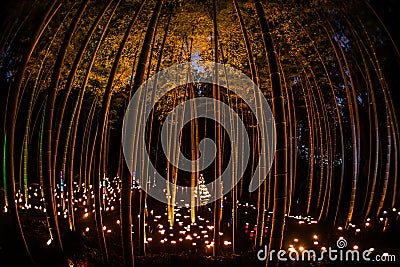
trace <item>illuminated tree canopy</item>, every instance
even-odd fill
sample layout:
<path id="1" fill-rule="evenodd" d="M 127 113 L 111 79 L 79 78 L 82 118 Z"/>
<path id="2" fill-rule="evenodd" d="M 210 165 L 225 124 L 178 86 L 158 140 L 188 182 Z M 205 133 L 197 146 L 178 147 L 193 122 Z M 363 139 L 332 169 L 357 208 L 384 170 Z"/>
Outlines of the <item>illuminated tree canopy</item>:
<path id="1" fill-rule="evenodd" d="M 10 1 L 2 11 L 0 49 L 1 119 L 2 163 L 0 205 L 16 237 L 15 246 L 25 253 L 20 262 L 61 265 L 69 261 L 86 266 L 75 242 L 85 243 L 98 256 L 86 260 L 95 264 L 133 266 L 137 255 L 173 253 L 162 244 L 181 246 L 182 250 L 215 257 L 254 252 L 265 245 L 273 249 L 287 248 L 291 242 L 290 228 L 299 221 L 322 225 L 333 231 L 339 227 L 347 229 L 381 220 L 383 233 L 396 225 L 388 214 L 399 209 L 399 136 L 397 92 L 399 84 L 400 54 L 396 39 L 379 13 L 381 6 L 373 1 L 324 1 L 170 0 L 84 0 L 78 1 L 59 0 L 55 1 Z M 222 63 L 240 70 L 258 86 L 271 108 L 275 119 L 277 148 L 274 163 L 267 178 L 254 193 L 247 190 L 260 158 L 262 129 L 248 105 L 234 92 L 213 84 L 193 83 L 175 88 L 157 102 L 146 125 L 147 151 L 158 172 L 175 185 L 165 192 L 169 203 L 165 205 L 151 198 L 138 184 L 142 178 L 150 187 L 157 187 L 152 172 L 142 177 L 130 173 L 124 161 L 121 142 L 123 118 L 130 99 L 147 79 L 160 71 L 181 63 L 190 62 L 195 66 L 207 61 Z M 236 164 L 247 166 L 243 178 L 233 190 L 214 203 L 197 207 L 194 203 L 217 193 L 204 186 L 220 176 L 229 162 L 231 145 L 226 132 L 217 122 L 204 119 L 192 119 L 179 134 L 177 124 L 185 118 L 175 117 L 176 123 L 166 124 L 168 137 L 179 135 L 180 144 L 170 141 L 166 152 L 161 149 L 160 133 L 168 115 L 179 104 L 199 96 L 218 99 L 233 109 L 243 122 L 249 135 L 251 158 L 247 164 L 236 158 Z M 189 160 L 199 158 L 200 141 L 206 138 L 214 139 L 217 151 L 215 161 L 204 171 L 183 172 L 168 162 L 166 153 L 174 155 L 180 150 Z M 199 191 L 191 192 L 192 202 L 189 207 L 175 207 L 178 186 L 197 186 Z M 32 216 L 40 223 L 37 239 L 29 227 Z M 151 88 L 147 97 L 155 97 Z M 271 261 L 266 266 L 273 266 L 278 263 Z M 260 100 L 255 97 L 251 100 L 258 104 Z"/>

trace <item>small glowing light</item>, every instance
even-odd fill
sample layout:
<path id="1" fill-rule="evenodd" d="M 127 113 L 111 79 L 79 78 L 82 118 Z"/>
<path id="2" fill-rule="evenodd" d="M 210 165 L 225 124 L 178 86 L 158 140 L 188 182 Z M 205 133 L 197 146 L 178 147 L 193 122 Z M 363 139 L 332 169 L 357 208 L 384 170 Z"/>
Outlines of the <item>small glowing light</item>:
<path id="1" fill-rule="evenodd" d="M 176 242 L 177 241 L 173 240 L 172 239 L 171 244 L 176 244 Z"/>
<path id="2" fill-rule="evenodd" d="M 318 239 L 318 236 L 316 235 L 313 236 L 314 239 Z"/>
<path id="3" fill-rule="evenodd" d="M 393 208 L 392 211 L 395 212 L 398 210 L 395 208 Z"/>
<path id="4" fill-rule="evenodd" d="M 300 246 L 299 249 L 300 252 L 304 251 L 304 247 L 302 246 Z"/>
<path id="5" fill-rule="evenodd" d="M 198 244 L 196 243 L 192 243 L 193 246 L 196 246 Z"/>
<path id="6" fill-rule="evenodd" d="M 353 248 L 354 250 L 358 250 L 359 247 L 356 245 L 354 245 Z"/>
<path id="7" fill-rule="evenodd" d="M 370 225 L 370 223 L 368 222 L 364 225 L 367 227 L 371 226 Z"/>
<path id="8" fill-rule="evenodd" d="M 387 214 L 389 212 L 385 211 L 384 210 L 383 214 Z"/>
<path id="9" fill-rule="evenodd" d="M 339 232 L 340 231 L 344 229 L 342 227 L 338 227 Z"/>
<path id="10" fill-rule="evenodd" d="M 385 219 L 381 217 L 379 220 L 382 221 Z"/>
<path id="11" fill-rule="evenodd" d="M 106 226 L 103 226 L 103 230 L 106 230 Z"/>
<path id="12" fill-rule="evenodd" d="M 322 252 L 323 251 L 327 250 L 326 247 L 321 247 Z"/>
<path id="13" fill-rule="evenodd" d="M 296 238 L 294 240 L 294 242 L 298 243 L 296 242 L 300 241 Z"/>
<path id="14" fill-rule="evenodd" d="M 320 243 L 318 241 L 314 241 L 314 245 L 318 245 Z"/>
<path id="15" fill-rule="evenodd" d="M 152 242 L 153 239 L 150 237 L 148 238 L 147 239 L 148 242 Z"/>
<path id="16" fill-rule="evenodd" d="M 231 245 L 231 242 L 229 241 L 224 241 L 224 245 L 226 246 Z"/>
<path id="17" fill-rule="evenodd" d="M 119 219 L 115 222 L 118 224 L 120 224 L 120 220 Z"/>
<path id="18" fill-rule="evenodd" d="M 358 234 L 361 230 L 362 229 L 356 229 L 356 231 Z"/>
<path id="19" fill-rule="evenodd" d="M 111 229 L 110 229 L 106 231 L 108 232 L 106 233 L 111 233 Z"/>
<path id="20" fill-rule="evenodd" d="M 89 232 L 89 227 L 86 227 L 85 231 L 88 232 Z"/>
<path id="21" fill-rule="evenodd" d="M 46 244 L 49 246 L 51 244 L 52 240 L 51 237 L 47 242 Z"/>

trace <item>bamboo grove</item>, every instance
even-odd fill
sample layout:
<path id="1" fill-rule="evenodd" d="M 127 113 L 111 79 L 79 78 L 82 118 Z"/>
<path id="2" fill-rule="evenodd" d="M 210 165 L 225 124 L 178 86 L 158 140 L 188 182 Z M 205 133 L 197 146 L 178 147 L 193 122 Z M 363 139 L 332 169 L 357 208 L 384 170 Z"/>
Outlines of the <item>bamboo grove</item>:
<path id="1" fill-rule="evenodd" d="M 39 183 L 46 212 L 46 225 L 55 255 L 63 260 L 67 251 L 66 236 L 81 229 L 80 220 L 74 212 L 74 184 L 87 196 L 86 208 L 93 210 L 98 245 L 104 266 L 110 264 L 109 243 L 104 230 L 103 182 L 105 177 L 119 176 L 121 185 L 119 219 L 121 223 L 120 242 L 125 266 L 134 266 L 134 255 L 146 255 L 146 226 L 151 200 L 143 190 L 131 190 L 137 178 L 126 169 L 121 144 L 121 127 L 123 114 L 131 97 L 146 80 L 159 71 L 176 64 L 194 61 L 215 61 L 233 66 L 249 76 L 262 91 L 272 109 L 276 123 L 277 143 L 274 163 L 267 178 L 254 193 L 248 193 L 249 180 L 259 159 L 260 130 L 244 102 L 227 89 L 214 85 L 192 84 L 172 90 L 163 97 L 152 112 L 146 136 L 149 151 L 153 151 L 155 165 L 162 166 L 166 180 L 175 184 L 165 192 L 171 199 L 166 207 L 169 227 L 176 226 L 176 191 L 180 181 L 180 171 L 165 160 L 165 155 L 159 155 L 160 145 L 157 137 L 163 120 L 174 107 L 187 100 L 204 95 L 220 100 L 232 107 L 243 121 L 250 136 L 252 156 L 243 179 L 230 193 L 208 206 L 213 212 L 213 256 L 220 256 L 222 243 L 219 233 L 223 229 L 230 231 L 232 238 L 231 254 L 237 253 L 238 218 L 236 205 L 224 205 L 224 202 L 254 201 L 257 212 L 255 236 L 250 250 L 268 244 L 270 248 L 280 249 L 285 241 L 285 222 L 288 215 L 310 215 L 332 227 L 364 222 L 369 218 L 377 218 L 384 210 L 399 207 L 399 126 L 392 91 L 396 89 L 387 77 L 390 64 L 397 64 L 400 54 L 387 29 L 369 4 L 356 0 L 345 3 L 329 3 L 317 1 L 271 1 L 208 0 L 196 1 L 131 0 L 93 0 L 71 1 L 27 1 L 3 23 L 0 42 L 2 127 L 2 186 L 5 197 L 4 211 L 10 215 L 18 241 L 32 262 L 36 261 L 21 215 L 21 206 L 29 207 L 28 188 L 31 183 Z M 200 140 L 208 136 L 214 137 L 218 153 L 209 176 L 220 177 L 229 155 L 227 135 L 220 125 L 195 119 L 190 122 L 188 135 L 181 135 L 179 140 L 191 144 L 187 153 L 191 159 L 198 158 Z M 60 185 L 65 180 L 64 205 L 67 212 L 64 218 L 57 215 L 56 190 Z M 195 195 L 192 191 L 191 220 L 193 224 L 202 207 L 195 207 Z M 182 145 L 171 142 L 166 150 L 174 157 Z M 190 186 L 197 186 L 199 172 L 195 170 L 188 179 Z M 177 124 L 167 125 L 167 135 L 178 136 Z M 226 208 L 233 219 L 228 229 L 222 218 Z M 267 224 L 271 223 L 271 232 L 265 237 L 263 230 Z M 267 214 L 272 211 L 272 220 L 267 222 Z"/>

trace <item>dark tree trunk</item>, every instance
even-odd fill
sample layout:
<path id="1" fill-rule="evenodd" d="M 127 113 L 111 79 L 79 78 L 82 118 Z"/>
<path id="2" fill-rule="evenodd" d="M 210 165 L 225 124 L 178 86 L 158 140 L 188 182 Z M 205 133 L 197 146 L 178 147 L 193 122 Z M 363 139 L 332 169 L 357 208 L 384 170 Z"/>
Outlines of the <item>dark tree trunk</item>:
<path id="1" fill-rule="evenodd" d="M 216 199 L 214 206 L 214 239 L 213 256 L 216 256 L 220 254 L 220 247 L 221 239 L 219 234 L 220 230 L 220 224 L 222 212 L 222 191 L 221 184 L 216 184 L 215 187 L 214 192 Z M 215 129 L 214 133 L 217 147 L 217 154 L 214 173 L 215 173 L 215 179 L 219 178 L 222 174 L 222 141 L 221 128 L 220 124 L 216 122 L 215 125 Z M 218 62 L 219 57 L 218 42 L 218 34 L 217 11 L 217 5 L 216 0 L 213 0 L 213 23 L 214 45 L 214 62 Z M 219 103 L 221 91 L 219 86 L 217 85 L 218 81 L 218 67 L 216 64 L 215 70 L 215 74 L 213 88 L 213 97 L 217 102 L 217 107 L 214 111 L 214 115 L 217 121 L 221 121 L 217 116 L 221 114 L 216 110 L 219 110 L 218 103 Z"/>
<path id="2" fill-rule="evenodd" d="M 272 222 L 272 226 L 269 246 L 269 250 L 274 249 L 281 249 L 282 245 L 285 227 L 285 217 L 287 205 L 286 204 L 287 198 L 286 194 L 287 180 L 287 147 L 286 124 L 285 108 L 283 99 L 284 93 L 281 87 L 280 75 L 273 43 L 268 24 L 261 2 L 259 0 L 255 0 L 255 4 L 260 25 L 262 31 L 262 35 L 267 55 L 270 75 L 272 86 L 272 109 L 275 120 L 276 128 L 276 148 L 274 166 L 274 198 Z"/>
<path id="3" fill-rule="evenodd" d="M 7 104 L 7 115 L 5 123 L 6 127 L 7 127 L 4 133 L 4 137 L 5 143 L 7 137 L 7 143 L 3 144 L 5 145 L 4 161 L 5 179 L 6 180 L 5 187 L 7 187 L 7 201 L 9 205 L 8 208 L 12 219 L 13 231 L 15 234 L 16 243 L 20 243 L 23 244 L 24 249 L 31 262 L 34 262 L 29 249 L 25 240 L 18 213 L 18 205 L 15 201 L 16 188 L 15 185 L 15 157 L 14 153 L 15 135 L 18 105 L 23 93 L 22 83 L 28 63 L 37 44 L 52 17 L 53 17 L 57 9 L 55 8 L 56 0 L 48 5 L 44 18 L 38 28 L 37 32 L 35 33 L 29 48 L 23 58 L 23 62 L 19 65 L 21 66 L 17 73 L 16 80 L 16 84 L 14 88 L 10 88 L 8 97 L 9 101 Z"/>
<path id="4" fill-rule="evenodd" d="M 151 50 L 153 38 L 156 30 L 156 26 L 160 15 L 163 4 L 163 0 L 158 0 L 155 5 L 153 13 L 150 19 L 141 50 L 139 56 L 138 63 L 134 79 L 133 88 L 133 93 L 135 93 L 143 83 L 145 80 L 145 73 L 147 69 L 149 62 L 149 58 Z M 141 231 L 138 233 L 139 241 L 139 253 L 143 255 L 144 253 L 144 230 L 145 232 L 144 223 L 144 218 L 145 214 L 144 209 L 145 198 L 144 196 L 145 192 L 140 193 L 140 212 L 139 225 L 138 229 Z M 140 177 L 143 182 L 143 187 L 146 184 L 144 179 L 147 179 L 147 177 Z M 130 184 L 129 189 L 132 185 L 132 180 L 130 179 Z M 136 114 L 133 116 L 141 116 L 141 114 Z M 143 169 L 141 173 L 146 173 Z M 145 134 L 144 132 L 142 133 L 136 133 L 139 134 Z M 139 167 L 143 168 L 144 166 Z"/>

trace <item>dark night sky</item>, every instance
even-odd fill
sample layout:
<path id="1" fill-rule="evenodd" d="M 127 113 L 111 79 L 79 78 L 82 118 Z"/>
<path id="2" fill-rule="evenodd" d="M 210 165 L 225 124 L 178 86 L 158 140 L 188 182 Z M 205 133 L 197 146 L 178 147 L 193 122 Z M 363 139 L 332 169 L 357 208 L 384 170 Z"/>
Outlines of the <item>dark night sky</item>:
<path id="1" fill-rule="evenodd" d="M 388 30 L 393 38 L 400 51 L 400 33 L 399 29 L 400 25 L 400 1 L 396 0 L 372 0 L 374 1 L 369 1 L 376 11 L 386 26 Z M 400 106 L 398 102 L 400 98 L 400 79 L 399 75 L 400 69 L 400 58 L 396 56 L 396 60 L 393 63 L 393 69 L 386 69 L 388 77 L 387 77 L 390 83 L 391 92 L 393 99 L 394 105 L 397 111 L 398 116 L 400 113 Z"/>

